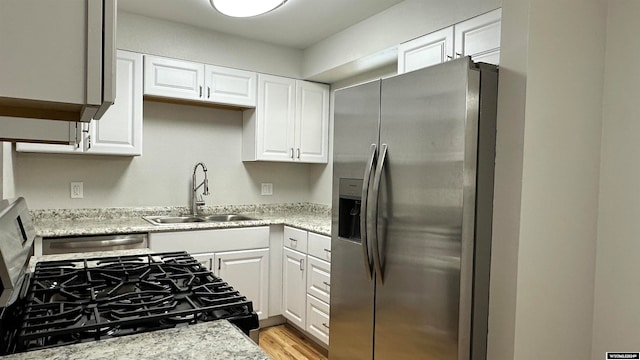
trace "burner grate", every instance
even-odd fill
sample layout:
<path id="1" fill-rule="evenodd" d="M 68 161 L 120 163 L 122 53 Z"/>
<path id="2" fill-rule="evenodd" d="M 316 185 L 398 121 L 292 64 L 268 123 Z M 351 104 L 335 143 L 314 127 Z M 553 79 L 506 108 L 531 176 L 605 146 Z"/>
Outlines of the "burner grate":
<path id="1" fill-rule="evenodd" d="M 222 280 L 216 277 L 186 252 L 95 258 L 73 261 L 42 262 L 37 264 L 31 280 L 25 310 L 24 320 L 18 335 L 18 351 L 23 351 L 73 343 L 96 340 L 219 319 L 227 319 L 238 324 L 248 334 L 249 330 L 258 327 L 258 321 L 251 302 Z"/>

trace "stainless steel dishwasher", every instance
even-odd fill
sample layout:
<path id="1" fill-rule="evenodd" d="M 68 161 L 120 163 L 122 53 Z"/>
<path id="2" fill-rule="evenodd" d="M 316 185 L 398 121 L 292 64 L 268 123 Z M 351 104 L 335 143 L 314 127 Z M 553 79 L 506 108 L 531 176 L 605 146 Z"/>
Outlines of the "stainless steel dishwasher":
<path id="1" fill-rule="evenodd" d="M 69 253 L 76 253 L 102 251 L 123 250 L 148 248 L 147 233 L 140 234 L 112 235 L 85 236 L 58 238 L 42 238 L 42 255 L 47 255 Z"/>

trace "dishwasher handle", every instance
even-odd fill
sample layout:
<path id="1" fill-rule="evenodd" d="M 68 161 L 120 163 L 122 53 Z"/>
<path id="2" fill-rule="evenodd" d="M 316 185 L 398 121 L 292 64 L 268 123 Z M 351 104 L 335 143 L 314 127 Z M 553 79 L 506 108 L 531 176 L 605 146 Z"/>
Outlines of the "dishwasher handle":
<path id="1" fill-rule="evenodd" d="M 71 238 L 63 238 L 43 239 L 43 255 L 96 251 L 104 251 L 147 248 L 147 234 L 132 234 L 130 235 L 94 236 Z"/>

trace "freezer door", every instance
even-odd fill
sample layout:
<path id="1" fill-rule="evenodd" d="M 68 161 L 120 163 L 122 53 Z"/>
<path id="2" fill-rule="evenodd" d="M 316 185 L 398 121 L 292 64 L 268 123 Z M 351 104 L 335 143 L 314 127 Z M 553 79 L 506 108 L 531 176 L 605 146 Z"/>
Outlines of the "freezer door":
<path id="1" fill-rule="evenodd" d="M 379 197 L 373 196 L 371 201 L 378 200 L 377 235 L 377 268 L 379 275 L 377 279 L 375 313 L 375 359 L 421 359 L 444 360 L 469 359 L 469 312 L 460 308 L 470 309 L 470 273 L 473 249 L 476 150 L 477 134 L 478 72 L 470 70 L 469 60 L 464 58 L 384 80 L 382 84 L 380 140 L 381 153 L 376 176 L 379 180 Z"/>
<path id="2" fill-rule="evenodd" d="M 331 290 L 329 359 L 373 359 L 374 309 L 374 281 L 371 261 L 364 258 L 370 255 L 360 230 L 360 216 L 362 192 L 370 183 L 363 180 L 371 158 L 377 148 L 379 131 L 380 81 L 335 91 L 334 124 L 333 202 L 331 260 Z"/>

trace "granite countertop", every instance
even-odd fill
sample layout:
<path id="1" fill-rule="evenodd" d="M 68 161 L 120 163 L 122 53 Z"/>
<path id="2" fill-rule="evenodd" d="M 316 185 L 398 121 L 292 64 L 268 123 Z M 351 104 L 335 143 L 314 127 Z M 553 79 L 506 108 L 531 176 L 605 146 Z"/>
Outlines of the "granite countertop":
<path id="1" fill-rule="evenodd" d="M 138 360 L 175 359 L 271 359 L 262 350 L 237 328 L 226 320 L 218 320 L 197 324 L 102 340 L 9 355 L 1 358 L 8 360 L 17 360 L 46 359 L 50 360 L 73 359 L 134 359 Z"/>
<path id="2" fill-rule="evenodd" d="M 241 214 L 257 219 L 248 221 L 173 224 L 153 225 L 141 217 L 154 215 L 171 216 L 189 213 L 187 207 L 158 207 L 136 208 L 91 209 L 54 210 L 33 210 L 32 215 L 37 235 L 43 237 L 57 237 L 108 234 L 119 234 L 178 231 L 227 228 L 247 227 L 282 224 L 329 236 L 331 235 L 331 211 L 329 207 L 320 205 L 303 203 L 299 204 L 222 206 L 211 206 L 202 208 L 204 214 Z"/>

